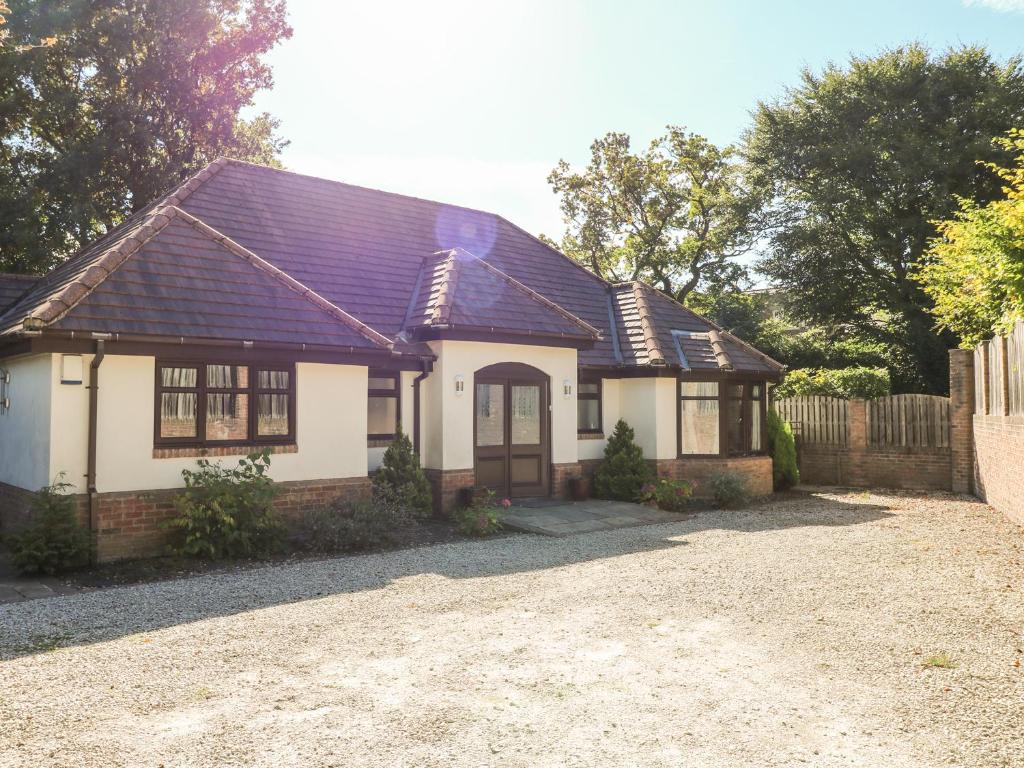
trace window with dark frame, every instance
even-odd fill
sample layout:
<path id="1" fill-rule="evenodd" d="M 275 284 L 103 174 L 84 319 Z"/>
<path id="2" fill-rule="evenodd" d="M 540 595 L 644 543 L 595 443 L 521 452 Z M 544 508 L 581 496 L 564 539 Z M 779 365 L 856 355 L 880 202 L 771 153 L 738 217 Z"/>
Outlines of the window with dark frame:
<path id="1" fill-rule="evenodd" d="M 369 440 L 389 440 L 394 438 L 399 423 L 400 413 L 400 375 L 396 372 L 370 370 L 368 380 L 368 411 L 367 428 Z"/>
<path id="2" fill-rule="evenodd" d="M 765 382 L 705 381 L 679 381 L 679 451 L 681 456 L 737 456 L 765 453 L 766 390 Z"/>
<path id="3" fill-rule="evenodd" d="M 602 434 L 602 384 L 600 379 L 582 379 L 578 381 L 577 392 L 578 418 L 578 433 L 585 434 Z"/>
<path id="4" fill-rule="evenodd" d="M 695 456 L 720 454 L 720 383 L 716 381 L 679 381 L 679 405 L 680 455 Z"/>
<path id="5" fill-rule="evenodd" d="M 250 444 L 282 444 L 294 442 L 294 366 L 205 362 L 157 362 L 156 377 L 155 445 L 204 447 Z"/>

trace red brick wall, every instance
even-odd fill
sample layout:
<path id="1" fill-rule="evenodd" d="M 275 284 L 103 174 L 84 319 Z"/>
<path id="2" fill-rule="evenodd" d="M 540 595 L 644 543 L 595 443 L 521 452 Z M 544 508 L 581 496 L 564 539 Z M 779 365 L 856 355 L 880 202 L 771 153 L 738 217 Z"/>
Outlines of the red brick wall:
<path id="1" fill-rule="evenodd" d="M 436 513 L 447 516 L 457 505 L 459 491 L 463 488 L 472 488 L 475 484 L 475 471 L 470 469 L 446 470 L 424 469 L 425 473 L 432 486 L 434 497 L 434 508 Z"/>
<path id="2" fill-rule="evenodd" d="M 1024 525 L 1024 416 L 975 415 L 973 421 L 974 453 L 975 464 L 974 479 L 976 492 L 982 499 L 1019 524 Z"/>
<path id="3" fill-rule="evenodd" d="M 571 463 L 553 464 L 551 473 L 552 477 L 552 496 L 557 498 L 568 499 L 570 496 L 568 485 L 569 478 L 583 477 L 583 470 L 580 462 L 573 462 Z"/>
<path id="4" fill-rule="evenodd" d="M 31 520 L 30 504 L 34 494 L 30 491 L 0 482 L 0 534 L 16 532 Z"/>
<path id="5" fill-rule="evenodd" d="M 169 536 L 161 525 L 175 514 L 173 500 L 182 489 L 165 490 L 109 493 L 98 494 L 96 500 L 96 548 L 98 562 L 153 556 L 163 554 Z M 294 518 L 303 510 L 321 506 L 338 497 L 367 498 L 370 492 L 370 478 L 343 478 L 279 483 L 280 493 L 274 504 L 286 518 Z M 0 483 L 0 530 L 9 530 L 27 522 L 27 499 L 31 496 L 30 492 Z M 88 525 L 88 497 L 83 494 L 75 497 L 83 525 Z"/>
<path id="6" fill-rule="evenodd" d="M 752 493 L 760 497 L 772 493 L 772 468 L 770 456 L 754 456 L 752 457 L 737 457 L 725 459 L 714 457 L 668 459 L 647 461 L 659 476 L 677 480 L 685 480 L 694 483 L 695 496 L 706 498 L 711 494 L 707 489 L 707 481 L 713 475 L 725 472 L 735 472 L 743 475 L 747 480 Z M 601 459 L 579 461 L 581 473 L 589 479 L 601 463 Z"/>
<path id="7" fill-rule="evenodd" d="M 802 484 L 916 489 L 950 490 L 952 461 L 950 449 L 874 449 L 868 445 L 866 401 L 852 399 L 849 403 L 848 446 L 798 443 L 798 462 Z"/>
<path id="8" fill-rule="evenodd" d="M 658 476 L 678 480 L 685 480 L 694 484 L 694 497 L 707 498 L 712 494 L 707 482 L 715 475 L 727 472 L 739 474 L 746 478 L 750 492 L 756 496 L 765 496 L 771 494 L 773 490 L 771 457 L 765 456 L 721 458 L 717 457 L 692 457 L 652 461 Z"/>
<path id="9" fill-rule="evenodd" d="M 858 451 L 848 448 L 823 445 L 800 445 L 798 453 L 801 484 L 936 490 L 951 490 L 951 455 L 949 450 L 938 449 L 930 452 L 909 452 L 873 450 L 868 448 Z"/>

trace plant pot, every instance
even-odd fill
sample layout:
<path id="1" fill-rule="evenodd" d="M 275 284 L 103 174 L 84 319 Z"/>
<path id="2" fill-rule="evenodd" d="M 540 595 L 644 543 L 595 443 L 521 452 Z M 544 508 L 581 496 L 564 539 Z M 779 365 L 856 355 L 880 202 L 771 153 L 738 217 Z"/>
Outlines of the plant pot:
<path id="1" fill-rule="evenodd" d="M 463 487 L 458 489 L 456 499 L 457 507 L 464 508 L 471 506 L 473 504 L 475 497 L 475 489 L 472 487 Z"/>
<path id="2" fill-rule="evenodd" d="M 567 480 L 568 488 L 568 493 L 571 500 L 576 501 L 586 501 L 589 497 L 590 485 L 588 479 L 583 477 L 572 477 Z"/>

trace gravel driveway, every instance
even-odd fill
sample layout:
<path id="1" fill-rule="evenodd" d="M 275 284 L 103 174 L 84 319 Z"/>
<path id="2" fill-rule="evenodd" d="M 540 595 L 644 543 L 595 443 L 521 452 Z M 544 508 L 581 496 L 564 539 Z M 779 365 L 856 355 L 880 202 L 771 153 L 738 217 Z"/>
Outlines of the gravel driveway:
<path id="1" fill-rule="evenodd" d="M 984 504 L 944 495 L 834 494 L 784 500 L 746 512 L 705 512 L 683 522 L 556 539 L 523 536 L 284 566 L 13 604 L 0 609 L 0 766 L 684 766 L 967 766 L 975 768 L 1024 765 L 1024 535 Z M 926 658 L 948 653 L 953 668 L 927 667 Z"/>

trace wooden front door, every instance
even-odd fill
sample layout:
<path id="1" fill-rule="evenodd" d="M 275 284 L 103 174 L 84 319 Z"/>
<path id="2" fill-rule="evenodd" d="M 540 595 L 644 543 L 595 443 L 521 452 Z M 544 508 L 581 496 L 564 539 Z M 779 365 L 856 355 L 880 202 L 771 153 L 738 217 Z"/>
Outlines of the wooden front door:
<path id="1" fill-rule="evenodd" d="M 474 385 L 474 448 L 476 487 L 492 489 L 500 497 L 517 498 L 549 495 L 550 470 L 549 447 L 549 406 L 548 378 L 541 372 L 528 366 L 517 364 L 500 364 L 477 372 Z"/>

